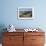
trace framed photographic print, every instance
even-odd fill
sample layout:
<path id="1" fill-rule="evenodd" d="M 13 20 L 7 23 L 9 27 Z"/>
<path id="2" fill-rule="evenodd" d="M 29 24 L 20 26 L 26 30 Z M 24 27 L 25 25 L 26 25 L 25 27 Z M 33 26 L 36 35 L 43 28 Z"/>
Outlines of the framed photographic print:
<path id="1" fill-rule="evenodd" d="M 18 19 L 33 19 L 34 15 L 34 8 L 30 7 L 19 7 L 18 10 Z"/>

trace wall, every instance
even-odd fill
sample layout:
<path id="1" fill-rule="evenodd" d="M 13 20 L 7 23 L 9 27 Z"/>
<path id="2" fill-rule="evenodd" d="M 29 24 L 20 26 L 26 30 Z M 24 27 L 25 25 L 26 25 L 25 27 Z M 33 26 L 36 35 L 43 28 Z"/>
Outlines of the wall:
<path id="1" fill-rule="evenodd" d="M 45 3 L 46 5 L 46 0 L 18 0 L 20 1 L 16 0 L 1 0 L 1 11 L 0 20 L 0 24 L 4 24 L 6 26 L 10 24 L 16 25 L 14 26 L 17 27 L 23 28 L 27 27 L 25 28 L 32 27 L 39 27 L 40 24 L 40 27 L 46 28 L 46 24 L 45 26 L 46 22 L 45 19 L 46 21 L 46 8 Z M 17 19 L 17 8 L 20 7 L 33 7 L 34 9 L 34 16 L 35 18 L 31 20 L 21 20 Z"/>

